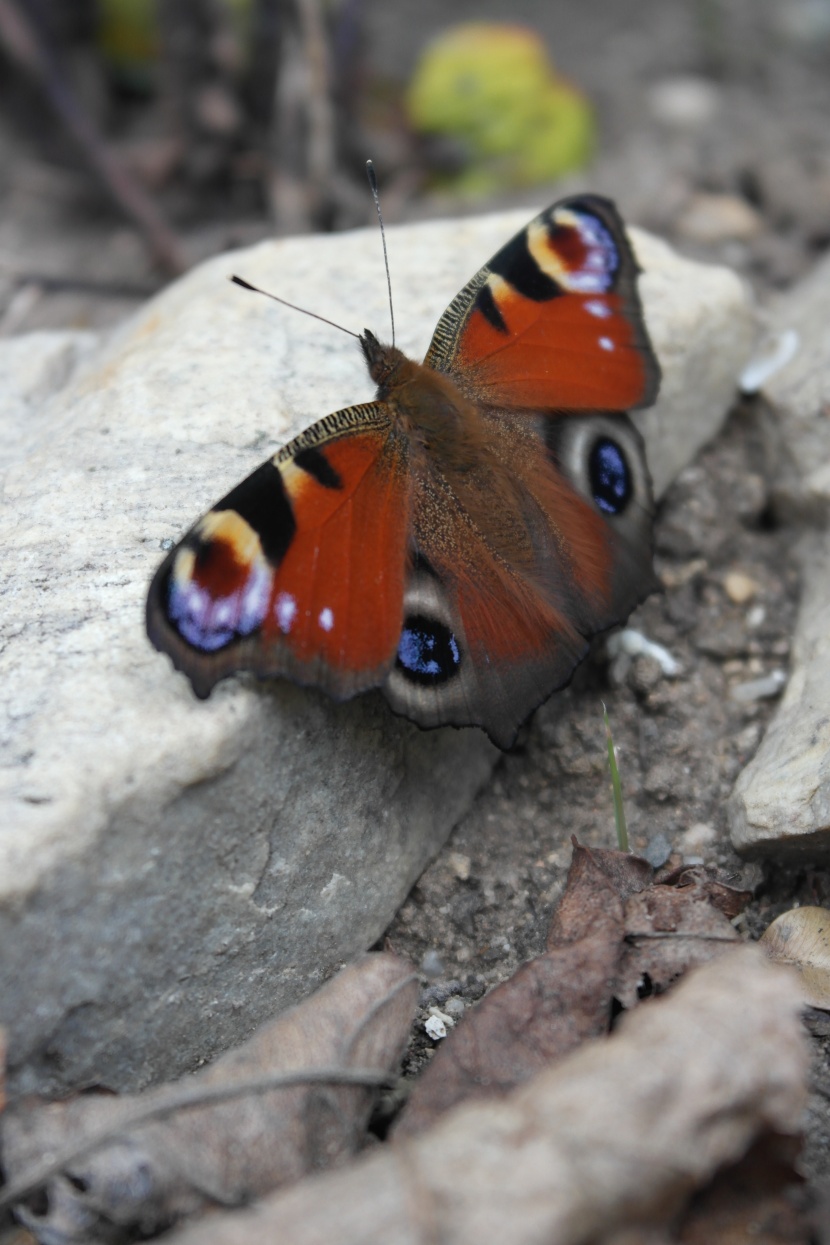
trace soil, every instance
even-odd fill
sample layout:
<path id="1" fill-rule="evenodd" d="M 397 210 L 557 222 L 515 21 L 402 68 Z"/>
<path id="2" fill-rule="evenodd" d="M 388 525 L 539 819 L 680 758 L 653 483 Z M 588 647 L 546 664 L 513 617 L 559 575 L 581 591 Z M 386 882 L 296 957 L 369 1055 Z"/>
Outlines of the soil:
<path id="1" fill-rule="evenodd" d="M 456 998 L 467 1005 L 543 947 L 549 917 L 563 886 L 573 834 L 589 845 L 613 846 L 615 835 L 602 709 L 606 703 L 619 758 L 632 847 L 659 865 L 675 852 L 716 865 L 724 879 L 756 889 L 744 929 L 756 937 L 776 914 L 800 902 L 830 905 L 830 873 L 817 866 L 794 868 L 740 861 L 729 846 L 724 805 L 737 775 L 753 754 L 775 709 L 775 699 L 741 702 L 730 695 L 735 686 L 786 666 L 800 589 L 790 552 L 794 532 L 778 527 L 770 509 L 758 409 L 749 403 L 734 411 L 723 433 L 676 482 L 661 504 L 656 529 L 656 565 L 665 590 L 638 609 L 630 624 L 667 649 L 682 667 L 671 679 L 651 656 L 608 662 L 601 642 L 567 689 L 537 712 L 436 861 L 425 871 L 387 933 L 387 942 L 422 966 L 425 1008 Z M 558 66 L 587 93 L 597 109 L 601 146 L 595 165 L 577 183 L 614 195 L 627 218 L 659 232 L 688 255 L 727 263 L 747 276 L 761 302 L 805 273 L 830 241 L 830 0 L 580 0 L 515 0 L 508 8 L 497 0 L 455 3 L 452 20 L 512 19 L 534 25 L 546 39 Z M 0 334 L 46 327 L 108 327 L 141 303 L 160 283 L 138 237 L 82 171 L 53 163 L 0 124 Z M 363 5 L 365 70 L 379 81 L 404 82 L 424 41 L 447 22 L 445 0 L 369 0 Z M 803 1165 L 817 1188 L 830 1172 L 830 1018 L 815 1011 L 807 1015 L 815 1049 L 814 1087 Z M 220 213 L 175 221 L 190 260 L 270 234 L 268 218 L 230 205 Z M 691 76 L 704 86 L 712 113 L 707 124 L 672 121 L 662 89 Z M 388 216 L 400 219 L 468 209 L 436 193 L 395 197 Z M 738 229 L 719 199 L 703 228 L 692 210 L 704 195 L 726 195 L 746 210 Z M 477 203 L 475 209 L 556 198 L 559 186 Z M 412 1072 L 429 1058 L 433 1046 L 419 1023 L 407 1061 Z M 748 600 L 736 600 L 730 572 L 741 572 L 755 583 Z M 378 150 L 400 150 L 400 138 L 376 133 Z"/>

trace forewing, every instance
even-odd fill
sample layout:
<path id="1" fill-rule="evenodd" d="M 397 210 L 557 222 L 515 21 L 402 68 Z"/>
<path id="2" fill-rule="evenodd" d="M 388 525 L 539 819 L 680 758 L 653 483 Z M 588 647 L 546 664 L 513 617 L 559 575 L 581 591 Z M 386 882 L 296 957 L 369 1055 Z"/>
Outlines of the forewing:
<path id="1" fill-rule="evenodd" d="M 424 362 L 453 377 L 465 394 L 488 406 L 526 410 L 623 411 L 653 403 L 659 386 L 659 368 L 645 329 L 636 284 L 638 268 L 617 210 L 609 200 L 591 194 L 562 200 L 539 215 L 497 253 L 464 288 L 440 319 Z"/>
<path id="2" fill-rule="evenodd" d="M 385 406 L 374 403 L 341 410 L 319 422 L 267 461 L 208 512 L 171 552 L 153 579 L 146 607 L 149 638 L 188 676 L 197 695 L 205 697 L 218 680 L 240 669 L 263 675 L 284 675 L 342 699 L 382 682 L 394 660 L 401 630 L 408 554 L 411 495 L 404 443 L 396 436 Z"/>

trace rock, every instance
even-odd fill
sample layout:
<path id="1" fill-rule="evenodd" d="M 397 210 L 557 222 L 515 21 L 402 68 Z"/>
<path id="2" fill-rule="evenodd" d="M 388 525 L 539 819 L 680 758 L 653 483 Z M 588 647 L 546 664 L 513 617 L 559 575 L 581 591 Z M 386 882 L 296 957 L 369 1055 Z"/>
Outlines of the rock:
<path id="1" fill-rule="evenodd" d="M 757 581 L 745 572 L 739 569 L 733 569 L 725 574 L 723 578 L 723 586 L 727 596 L 735 604 L 747 604 L 758 593 L 760 586 Z"/>
<path id="2" fill-rule="evenodd" d="M 0 470 L 5 472 L 12 463 L 24 457 L 30 447 L 49 435 L 47 398 L 67 385 L 73 374 L 98 343 L 97 335 L 91 332 L 69 331 L 42 331 L 24 336 L 8 338 L 2 342 L 3 376 L 3 417 L 0 423 Z"/>
<path id="3" fill-rule="evenodd" d="M 830 331 L 830 257 L 825 257 L 806 278 L 777 302 L 770 312 L 778 333 L 793 332 L 797 335 L 798 347 L 787 362 L 765 382 L 764 394 L 774 408 L 765 422 L 769 454 L 775 464 L 772 500 L 778 514 L 784 520 L 794 520 L 827 527 L 830 523 Z"/>
<path id="4" fill-rule="evenodd" d="M 744 200 L 732 195 L 699 193 L 692 196 L 676 222 L 676 227 L 681 236 L 700 243 L 711 244 L 732 240 L 750 240 L 763 231 L 763 220 L 757 211 Z"/>
<path id="5" fill-rule="evenodd" d="M 231 679 L 204 704 L 144 638 L 143 605 L 148 581 L 170 541 L 285 440 L 329 411 L 369 396 L 371 389 L 358 349 L 330 330 L 226 283 L 232 271 L 358 331 L 368 324 L 385 335 L 387 310 L 379 237 L 371 229 L 347 235 L 281 240 L 212 259 L 163 292 L 105 341 L 63 334 L 62 345 L 39 335 L 0 342 L 4 403 L 20 411 L 4 491 L 3 617 L 0 621 L 0 1018 L 9 1028 L 12 1083 L 16 1092 L 98 1083 L 123 1090 L 178 1073 L 243 1037 L 266 1016 L 300 998 L 347 959 L 377 939 L 411 884 L 488 776 L 497 752 L 478 730 L 423 732 L 392 715 L 378 694 L 341 705 L 289 685 Z M 637 233 L 647 317 L 665 375 L 659 407 L 638 416 L 660 491 L 721 423 L 752 334 L 752 316 L 740 282 L 730 273 L 681 260 L 659 241 Z M 401 347 L 419 358 L 441 311 L 479 264 L 528 218 L 516 213 L 388 231 Z"/>
<path id="6" fill-rule="evenodd" d="M 792 649 L 792 665 L 788 684 L 777 713 L 752 761 L 739 776 L 728 806 L 732 842 L 737 851 L 750 856 L 765 855 L 793 856 L 811 859 L 830 854 L 830 629 L 830 542 L 826 534 L 811 534 L 798 549 L 803 572 L 804 594 Z"/>
<path id="7" fill-rule="evenodd" d="M 738 780 L 728 806 L 732 839 L 737 850 L 748 855 L 828 855 L 830 848 L 830 636 L 830 422 L 830 262 L 826 257 L 801 283 L 776 303 L 770 315 L 773 334 L 796 333 L 799 347 L 780 368 L 766 379 L 763 392 L 770 405 L 763 423 L 769 459 L 775 463 L 771 500 L 780 519 L 814 526 L 819 530 L 804 538 L 798 550 L 804 593 L 796 629 L 789 682 L 777 713 L 757 753 Z"/>
<path id="8" fill-rule="evenodd" d="M 665 243 L 637 230 L 630 230 L 640 262 L 645 270 L 641 286 L 650 333 L 663 369 L 663 385 L 656 405 L 633 416 L 646 441 L 650 469 L 658 497 L 720 428 L 724 414 L 732 402 L 736 384 L 735 360 L 747 360 L 754 335 L 754 319 L 744 284 L 730 269 L 693 263 L 676 255 Z"/>
<path id="9" fill-rule="evenodd" d="M 652 117 L 665 125 L 680 130 L 695 130 L 713 123 L 723 106 L 722 92 L 715 84 L 704 78 L 691 75 L 678 75 L 658 81 L 648 90 L 647 100 Z"/>

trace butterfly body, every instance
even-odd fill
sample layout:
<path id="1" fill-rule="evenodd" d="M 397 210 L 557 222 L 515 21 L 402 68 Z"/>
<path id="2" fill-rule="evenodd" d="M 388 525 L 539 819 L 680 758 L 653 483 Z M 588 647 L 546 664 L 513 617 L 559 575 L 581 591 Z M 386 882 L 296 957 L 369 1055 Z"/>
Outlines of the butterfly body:
<path id="1" fill-rule="evenodd" d="M 550 207 L 496 255 L 459 294 L 442 317 L 422 365 L 365 331 L 359 341 L 377 392 L 374 401 L 328 415 L 274 455 L 202 518 L 161 565 L 151 585 L 147 613 L 149 636 L 189 677 L 198 696 L 236 669 L 289 677 L 342 699 L 380 685 L 394 709 L 424 726 L 478 724 L 501 746 L 508 746 L 526 715 L 570 676 L 593 635 L 621 621 L 652 588 L 650 484 L 639 438 L 623 411 L 654 400 L 659 376 L 636 296 L 636 266 L 614 206 L 595 196 L 582 196 Z"/>

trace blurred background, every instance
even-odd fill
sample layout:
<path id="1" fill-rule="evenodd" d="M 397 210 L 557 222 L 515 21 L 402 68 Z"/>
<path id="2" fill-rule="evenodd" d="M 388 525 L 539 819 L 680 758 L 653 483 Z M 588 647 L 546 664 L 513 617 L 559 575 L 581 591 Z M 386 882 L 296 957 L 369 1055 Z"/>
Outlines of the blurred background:
<path id="1" fill-rule="evenodd" d="M 500 0 L 155 0 L 0 0 L 0 335 L 47 327 L 101 327 L 114 323 L 174 276 L 210 254 L 271 236 L 359 227 L 375 220 L 363 166 L 368 155 L 375 161 L 387 223 L 522 205 L 539 207 L 574 189 L 595 189 L 615 197 L 627 218 L 660 232 L 689 254 L 730 263 L 752 280 L 761 295 L 795 281 L 830 243 L 830 0 Z"/>

